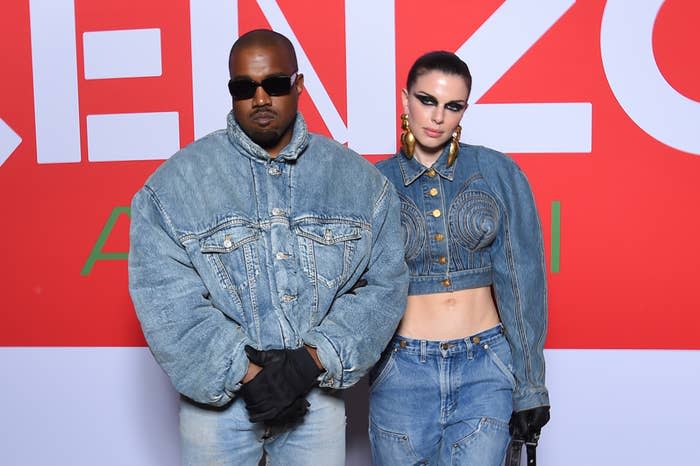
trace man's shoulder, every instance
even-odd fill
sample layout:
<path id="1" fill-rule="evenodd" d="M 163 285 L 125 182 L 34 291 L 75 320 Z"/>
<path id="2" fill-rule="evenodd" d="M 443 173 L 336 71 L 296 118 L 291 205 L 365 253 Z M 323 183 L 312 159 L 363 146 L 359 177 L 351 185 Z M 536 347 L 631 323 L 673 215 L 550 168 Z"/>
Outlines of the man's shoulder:
<path id="1" fill-rule="evenodd" d="M 182 148 L 159 166 L 149 177 L 146 184 L 152 187 L 156 187 L 160 185 L 170 183 L 175 179 L 194 175 L 210 166 L 214 159 L 227 153 L 227 135 L 226 130 L 221 129 L 213 132 L 194 141 Z"/>
<path id="2" fill-rule="evenodd" d="M 307 149 L 313 158 L 318 158 L 323 162 L 327 162 L 336 168 L 342 170 L 352 170 L 374 175 L 380 175 L 375 166 L 364 157 L 353 150 L 338 142 L 325 136 L 313 133 L 309 133 L 310 135 L 309 144 Z"/>

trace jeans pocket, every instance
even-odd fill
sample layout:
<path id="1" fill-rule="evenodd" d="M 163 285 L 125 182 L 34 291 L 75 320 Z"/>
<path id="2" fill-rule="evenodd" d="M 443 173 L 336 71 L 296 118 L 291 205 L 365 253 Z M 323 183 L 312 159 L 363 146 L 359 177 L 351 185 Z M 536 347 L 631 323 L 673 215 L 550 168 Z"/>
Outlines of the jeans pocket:
<path id="1" fill-rule="evenodd" d="M 507 341 L 502 334 L 498 338 L 483 344 L 483 348 L 491 360 L 509 381 L 513 389 L 515 389 L 516 383 L 512 367 L 512 356 L 510 347 Z"/>
<path id="2" fill-rule="evenodd" d="M 372 453 L 372 458 L 374 466 L 411 465 L 421 465 L 425 464 L 416 453 L 410 439 L 409 435 L 405 433 L 395 432 L 383 429 L 370 420 L 369 434 Z"/>
<path id="3" fill-rule="evenodd" d="M 474 427 L 473 421 L 464 423 L 471 426 L 470 432 L 464 437 L 451 445 L 451 465 L 499 466 L 503 464 L 507 446 L 510 440 L 509 427 L 507 422 L 498 419 L 487 417 L 481 417 Z"/>
<path id="4" fill-rule="evenodd" d="M 382 355 L 380 359 L 374 367 L 369 371 L 369 381 L 370 391 L 377 390 L 375 389 L 383 383 L 388 377 L 394 365 L 394 356 L 397 352 L 392 349 L 387 349 Z"/>

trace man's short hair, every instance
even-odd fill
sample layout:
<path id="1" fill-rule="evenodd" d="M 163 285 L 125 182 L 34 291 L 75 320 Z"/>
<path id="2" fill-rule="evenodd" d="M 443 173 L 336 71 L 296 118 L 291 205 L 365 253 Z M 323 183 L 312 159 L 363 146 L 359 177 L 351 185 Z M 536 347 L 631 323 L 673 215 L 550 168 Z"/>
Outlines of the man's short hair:
<path id="1" fill-rule="evenodd" d="M 298 67 L 295 50 L 290 40 L 285 36 L 275 31 L 266 29 L 256 29 L 245 33 L 236 40 L 231 48 L 229 56 L 229 64 L 234 54 L 238 49 L 253 46 L 281 46 L 286 48 L 294 67 Z"/>

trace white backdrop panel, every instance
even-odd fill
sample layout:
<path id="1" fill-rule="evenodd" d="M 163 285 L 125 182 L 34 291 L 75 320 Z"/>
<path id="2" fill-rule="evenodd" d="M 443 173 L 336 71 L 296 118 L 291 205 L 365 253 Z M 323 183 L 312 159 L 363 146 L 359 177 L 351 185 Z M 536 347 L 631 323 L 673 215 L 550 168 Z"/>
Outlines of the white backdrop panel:
<path id="1" fill-rule="evenodd" d="M 146 348 L 0 348 L 0 372 L 3 376 L 0 392 L 0 464 L 29 466 L 52 465 L 90 466 L 171 466 L 179 463 L 177 423 L 177 396 Z M 655 466 L 659 464 L 690 464 L 699 427 L 696 399 L 700 389 L 700 351 L 566 350 L 547 350 L 546 355 L 553 417 L 543 434 L 537 457 L 541 466 L 625 466 Z M 366 435 L 366 387 L 364 381 L 348 393 L 348 415 L 350 427 L 348 465 L 353 466 L 369 465 Z"/>

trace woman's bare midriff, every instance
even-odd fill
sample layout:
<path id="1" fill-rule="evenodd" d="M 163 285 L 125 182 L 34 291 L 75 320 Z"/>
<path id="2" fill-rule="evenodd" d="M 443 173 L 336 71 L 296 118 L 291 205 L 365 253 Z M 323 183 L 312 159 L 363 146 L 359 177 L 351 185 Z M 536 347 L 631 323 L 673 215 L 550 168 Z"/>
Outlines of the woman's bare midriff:
<path id="1" fill-rule="evenodd" d="M 461 338 L 473 335 L 495 326 L 500 322 L 496 306 L 493 299 L 490 287 L 474 288 L 455 292 L 408 296 L 407 307 L 397 331 L 399 335 L 415 339 L 441 341 Z"/>

